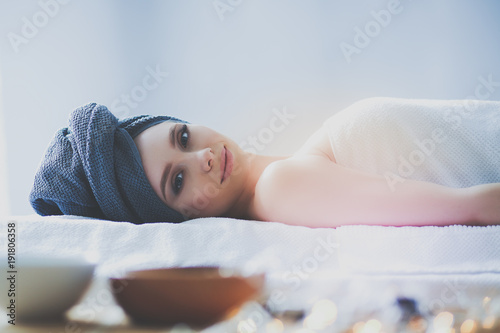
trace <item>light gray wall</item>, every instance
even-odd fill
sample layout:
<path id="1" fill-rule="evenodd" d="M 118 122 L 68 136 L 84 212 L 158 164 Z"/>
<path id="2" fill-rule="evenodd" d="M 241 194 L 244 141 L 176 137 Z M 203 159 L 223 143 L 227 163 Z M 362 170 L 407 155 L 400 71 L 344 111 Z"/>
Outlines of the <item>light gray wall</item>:
<path id="1" fill-rule="evenodd" d="M 263 154 L 287 154 L 293 152 L 325 118 L 360 98 L 375 96 L 451 99 L 458 99 L 473 95 L 481 77 L 500 81 L 500 3 L 495 0 L 467 1 L 453 0 L 385 1 L 269 0 L 188 0 L 166 1 L 38 0 L 12 1 L 0 0 L 0 66 L 3 84 L 2 89 L 11 214 L 32 214 L 27 198 L 36 168 L 55 130 L 66 125 L 69 112 L 76 107 L 91 101 L 107 105 L 121 116 L 146 113 L 155 114 L 170 114 L 209 126 L 244 144 L 250 136 L 262 137 L 259 146 Z M 120 95 L 140 92 L 143 78 L 155 67 L 169 74 L 134 108 L 126 109 Z M 270 138 L 268 128 L 276 110 L 284 110 L 296 116 L 284 129 Z M 348 60 L 340 47 L 347 44 L 354 46 L 361 46 Z M 500 89 L 497 85 L 489 94 L 488 99 L 500 99 Z M 372 37 L 365 41 L 356 31 L 368 28 Z M 25 38 L 24 42 L 16 46 L 11 40 Z M 388 19 L 389 8 L 396 12 Z M 37 31 L 26 28 L 34 23 Z M 375 15 L 384 23 L 376 23 Z"/>
<path id="2" fill-rule="evenodd" d="M 2 95 L 2 83 L 1 72 L 0 75 L 0 217 L 4 217 L 10 215 L 10 203 L 8 189 L 7 161 L 6 156 L 5 130 L 3 116 Z"/>

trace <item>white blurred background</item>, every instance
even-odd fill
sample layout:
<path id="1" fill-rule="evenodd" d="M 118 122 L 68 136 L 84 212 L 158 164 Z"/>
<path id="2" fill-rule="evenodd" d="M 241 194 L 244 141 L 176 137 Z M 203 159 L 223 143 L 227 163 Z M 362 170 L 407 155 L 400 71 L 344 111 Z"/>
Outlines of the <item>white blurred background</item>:
<path id="1" fill-rule="evenodd" d="M 38 163 L 56 130 L 67 125 L 68 114 L 75 108 L 92 101 L 106 105 L 120 117 L 141 114 L 167 114 L 206 125 L 263 154 L 291 154 L 329 116 L 361 98 L 379 96 L 444 99 L 460 99 L 472 97 L 500 100 L 500 2 L 493 0 L 389 0 L 380 1 L 274 0 L 179 0 L 174 1 L 30 0 L 18 1 L 0 0 L 0 214 L 20 215 L 33 213 L 27 199 Z M 286 111 L 291 116 L 274 133 L 270 128 L 276 113 Z M 494 81 L 485 85 L 480 79 Z M 159 72 L 154 79 L 150 72 Z"/>

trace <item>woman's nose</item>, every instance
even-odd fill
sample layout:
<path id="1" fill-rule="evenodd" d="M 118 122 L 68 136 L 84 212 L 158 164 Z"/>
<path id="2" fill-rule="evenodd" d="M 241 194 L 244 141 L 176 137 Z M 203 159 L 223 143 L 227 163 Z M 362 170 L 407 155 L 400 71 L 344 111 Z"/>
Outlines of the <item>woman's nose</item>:
<path id="1" fill-rule="evenodd" d="M 206 149 L 199 150 L 197 153 L 197 157 L 201 166 L 202 170 L 206 172 L 210 171 L 213 165 L 214 161 L 214 155 L 211 149 L 212 148 L 204 148 Z"/>

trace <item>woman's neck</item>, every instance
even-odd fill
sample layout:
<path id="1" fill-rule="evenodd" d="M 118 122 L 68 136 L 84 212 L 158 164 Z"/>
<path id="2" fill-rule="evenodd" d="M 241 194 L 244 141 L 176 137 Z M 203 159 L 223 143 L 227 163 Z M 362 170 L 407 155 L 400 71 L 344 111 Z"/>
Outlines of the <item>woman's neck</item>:
<path id="1" fill-rule="evenodd" d="M 247 152 L 246 151 L 244 157 L 249 163 L 245 163 L 246 167 L 244 171 L 248 174 L 245 185 L 243 186 L 243 190 L 235 205 L 225 214 L 228 217 L 244 219 L 250 219 L 249 209 L 252 207 L 252 202 L 254 197 L 256 185 L 266 167 L 273 162 L 287 158 L 290 156 L 273 156 L 259 155 Z"/>

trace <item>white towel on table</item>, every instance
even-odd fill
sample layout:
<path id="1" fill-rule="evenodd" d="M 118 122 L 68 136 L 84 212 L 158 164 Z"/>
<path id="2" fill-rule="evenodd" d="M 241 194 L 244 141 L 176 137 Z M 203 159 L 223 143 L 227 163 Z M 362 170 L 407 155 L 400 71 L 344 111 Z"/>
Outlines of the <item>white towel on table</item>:
<path id="1" fill-rule="evenodd" d="M 51 217 L 29 216 L 16 216 L 1 223 L 16 222 L 16 259 L 19 264 L 28 255 L 59 257 L 87 254 L 96 254 L 98 258 L 97 278 L 121 275 L 128 270 L 161 267 L 204 265 L 236 266 L 250 273 L 254 270 L 268 272 L 267 287 L 269 297 L 268 306 L 275 311 L 309 308 L 317 299 L 328 298 L 340 304 L 338 324 L 348 325 L 373 312 L 392 306 L 396 297 L 404 296 L 416 299 L 422 311 L 436 311 L 455 306 L 468 306 L 469 302 L 480 304 L 485 295 L 495 300 L 500 294 L 500 226 L 478 227 L 453 226 L 445 227 L 403 227 L 345 226 L 334 229 L 300 227 L 271 222 L 246 221 L 226 218 L 200 218 L 180 224 L 159 223 L 138 225 L 68 216 Z M 94 303 L 92 299 L 83 302 L 84 307 Z"/>
<path id="2" fill-rule="evenodd" d="M 429 227 L 342 226 L 335 229 L 292 226 L 274 222 L 249 221 L 226 218 L 200 218 L 180 224 L 158 223 L 139 225 L 67 216 L 43 217 L 34 215 L 13 217 L 5 221 L 16 222 L 17 248 L 19 263 L 25 255 L 64 256 L 88 253 L 98 255 L 100 265 L 96 273 L 100 275 L 112 274 L 126 269 L 198 265 L 223 265 L 234 266 L 253 265 L 257 269 L 282 272 L 293 271 L 295 266 L 309 271 L 324 270 L 372 274 L 423 274 L 500 273 L 500 226 L 476 227 L 461 226 Z"/>

